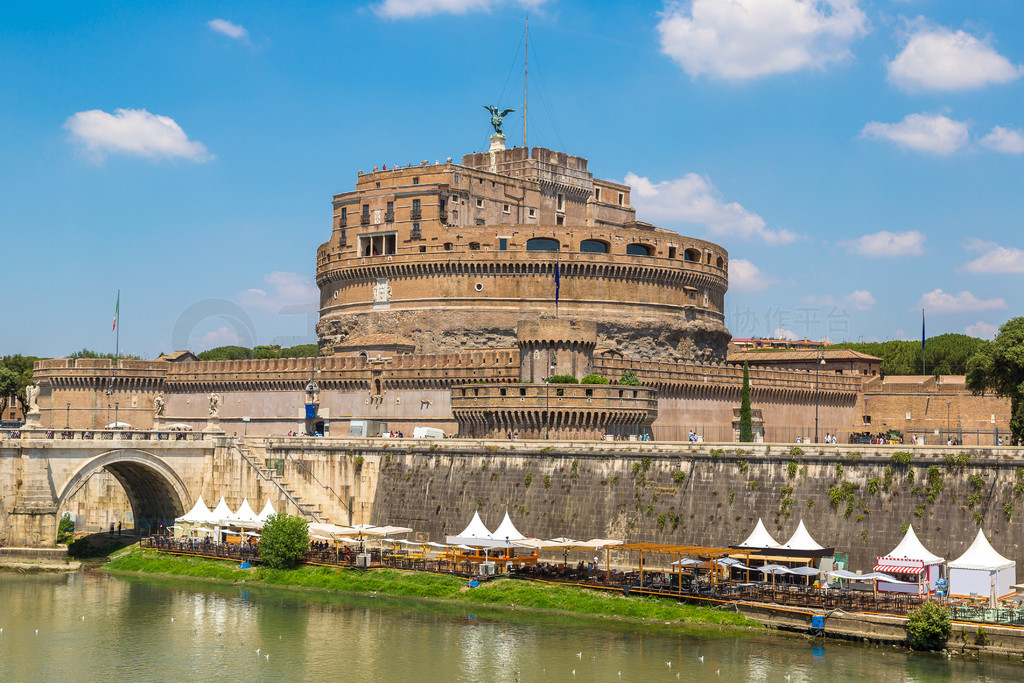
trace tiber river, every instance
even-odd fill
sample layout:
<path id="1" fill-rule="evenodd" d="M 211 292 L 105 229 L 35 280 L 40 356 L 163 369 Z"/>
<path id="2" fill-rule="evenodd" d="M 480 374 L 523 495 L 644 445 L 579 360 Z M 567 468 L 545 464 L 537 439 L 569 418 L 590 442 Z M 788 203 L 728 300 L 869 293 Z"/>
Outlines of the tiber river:
<path id="1" fill-rule="evenodd" d="M 643 626 L 497 610 L 468 613 L 467 608 L 372 597 L 335 596 L 260 588 L 221 587 L 194 582 L 112 577 L 91 572 L 55 576 L 0 573 L 0 681 L 403 681 L 789 681 L 1019 681 L 1024 679 L 1024 666 L 1003 660 L 967 661 L 934 655 L 910 655 L 892 648 L 808 639 L 767 631 L 753 633 L 666 626 Z"/>

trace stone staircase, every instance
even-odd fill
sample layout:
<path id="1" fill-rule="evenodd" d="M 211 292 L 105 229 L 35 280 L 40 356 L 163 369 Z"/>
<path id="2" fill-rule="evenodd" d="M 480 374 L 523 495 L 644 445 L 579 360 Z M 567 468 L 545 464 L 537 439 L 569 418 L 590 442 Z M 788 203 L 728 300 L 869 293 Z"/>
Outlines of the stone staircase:
<path id="1" fill-rule="evenodd" d="M 17 497 L 15 507 L 25 510 L 50 510 L 55 508 L 55 501 L 51 486 L 47 459 L 38 458 L 23 458 Z"/>
<path id="2" fill-rule="evenodd" d="M 232 447 L 245 462 L 249 464 L 259 477 L 273 484 L 295 507 L 301 516 L 312 522 L 327 522 L 323 511 L 320 506 L 309 502 L 303 501 L 301 496 L 296 491 L 275 469 L 266 467 L 262 459 L 248 452 L 244 446 L 232 445 Z"/>

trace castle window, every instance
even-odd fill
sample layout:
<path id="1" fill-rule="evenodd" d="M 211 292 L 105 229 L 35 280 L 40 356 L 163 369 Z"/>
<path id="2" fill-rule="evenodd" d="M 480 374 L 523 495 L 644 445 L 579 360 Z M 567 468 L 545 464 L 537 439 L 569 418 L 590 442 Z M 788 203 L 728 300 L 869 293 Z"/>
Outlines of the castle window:
<path id="1" fill-rule="evenodd" d="M 369 205 L 367 204 L 363 204 L 362 207 L 362 215 L 366 217 L 369 217 Z"/>
<path id="2" fill-rule="evenodd" d="M 651 248 L 647 245 L 636 243 L 627 245 L 626 250 L 627 255 L 634 255 L 647 256 L 651 255 Z"/>
<path id="3" fill-rule="evenodd" d="M 342 207 L 340 217 L 340 225 L 345 225 L 347 220 L 347 207 Z"/>
<path id="4" fill-rule="evenodd" d="M 449 242 L 445 242 L 443 246 L 445 251 L 451 251 L 453 248 L 453 243 Z"/>
<path id="5" fill-rule="evenodd" d="M 668 252 L 668 258 L 672 259 L 676 259 L 677 249 L 675 246 L 670 246 Z"/>
<path id="6" fill-rule="evenodd" d="M 547 238 L 532 238 L 527 241 L 526 251 L 536 251 L 555 252 L 559 250 L 559 244 L 558 240 Z"/>
<path id="7" fill-rule="evenodd" d="M 503 213 L 508 214 L 510 213 L 510 205 L 508 204 L 503 204 Z"/>
<path id="8" fill-rule="evenodd" d="M 414 177 L 413 180 L 413 185 L 418 185 L 419 183 L 419 177 Z"/>
<path id="9" fill-rule="evenodd" d="M 499 239 L 499 250 L 503 250 L 501 251 L 507 250 L 508 244 L 508 239 L 503 237 Z"/>
<path id="10" fill-rule="evenodd" d="M 480 249 L 480 243 L 478 242 L 471 242 L 468 244 L 468 248 L 475 251 Z"/>
<path id="11" fill-rule="evenodd" d="M 623 205 L 624 198 L 624 194 L 620 192 L 619 194 L 618 192 L 618 205 Z"/>
<path id="12" fill-rule="evenodd" d="M 594 195 L 594 197 L 596 201 L 600 201 L 601 197 L 601 189 L 599 188 L 595 188 Z"/>
<path id="13" fill-rule="evenodd" d="M 560 211 L 564 211 L 564 199 L 565 197 L 563 193 L 558 193 L 556 197 L 556 210 Z"/>
<path id="14" fill-rule="evenodd" d="M 695 249 L 686 249 L 684 252 L 684 260 L 687 261 L 700 262 L 700 252 Z"/>
<path id="15" fill-rule="evenodd" d="M 420 247 L 419 245 L 419 252 L 421 253 L 425 253 L 426 251 L 426 247 L 425 245 L 421 245 Z"/>
<path id="16" fill-rule="evenodd" d="M 476 198 L 476 207 L 479 208 L 483 208 L 483 200 L 478 198 L 477 200 Z"/>
<path id="17" fill-rule="evenodd" d="M 562 215 L 558 215 L 556 218 L 556 224 L 559 225 L 564 225 L 565 217 Z"/>
<path id="18" fill-rule="evenodd" d="M 375 189 L 380 189 L 380 182 L 376 182 L 375 185 Z"/>
<path id="19" fill-rule="evenodd" d="M 506 396 L 507 392 L 507 389 L 503 387 L 501 388 L 500 389 L 500 395 L 502 396 Z"/>
<path id="20" fill-rule="evenodd" d="M 451 194 L 451 202 L 454 204 L 458 204 L 458 196 L 453 194 L 452 196 Z"/>
<path id="21" fill-rule="evenodd" d="M 717 259 L 716 264 L 719 269 L 724 268 L 724 260 L 720 255 Z"/>
<path id="22" fill-rule="evenodd" d="M 583 240 L 580 244 L 580 251 L 587 253 L 608 253 L 608 244 L 599 240 Z"/>
<path id="23" fill-rule="evenodd" d="M 460 182 L 460 178 L 459 174 L 455 174 L 453 180 L 454 183 L 457 184 Z"/>
<path id="24" fill-rule="evenodd" d="M 362 256 L 367 257 L 385 255 L 392 255 L 396 253 L 397 237 L 397 233 L 393 231 L 392 232 L 371 234 L 364 234 L 359 236 L 359 252 Z"/>
<path id="25" fill-rule="evenodd" d="M 478 226 L 482 226 L 486 224 L 485 220 L 483 219 L 476 219 L 475 224 Z"/>
<path id="26" fill-rule="evenodd" d="M 529 218 L 535 218 L 536 214 L 536 210 L 532 208 L 530 208 L 528 214 Z"/>

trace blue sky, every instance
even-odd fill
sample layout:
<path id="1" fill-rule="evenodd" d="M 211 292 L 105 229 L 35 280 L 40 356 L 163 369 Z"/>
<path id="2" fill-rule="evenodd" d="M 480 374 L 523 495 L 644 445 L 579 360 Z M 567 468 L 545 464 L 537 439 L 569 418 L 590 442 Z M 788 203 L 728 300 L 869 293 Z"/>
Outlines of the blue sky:
<path id="1" fill-rule="evenodd" d="M 531 76 L 527 142 L 588 157 L 595 176 L 632 183 L 639 219 L 721 243 L 732 255 L 726 321 L 734 335 L 874 340 L 918 337 L 921 307 L 928 309 L 928 333 L 966 332 L 985 337 L 1022 310 L 1024 185 L 1024 3 L 1014 0 L 968 3 L 949 0 L 707 0 L 613 3 L 577 0 L 386 0 L 374 2 L 32 3 L 6 7 L 0 18 L 0 216 L 6 278 L 0 352 L 60 355 L 85 347 L 112 352 L 111 322 L 116 289 L 121 289 L 122 351 L 149 357 L 184 346 L 198 350 L 227 343 L 299 343 L 313 340 L 315 248 L 330 236 L 332 194 L 353 188 L 357 170 L 485 150 L 489 128 L 483 103 L 516 108 L 504 127 L 511 142 L 521 141 L 523 20 L 529 15 Z"/>

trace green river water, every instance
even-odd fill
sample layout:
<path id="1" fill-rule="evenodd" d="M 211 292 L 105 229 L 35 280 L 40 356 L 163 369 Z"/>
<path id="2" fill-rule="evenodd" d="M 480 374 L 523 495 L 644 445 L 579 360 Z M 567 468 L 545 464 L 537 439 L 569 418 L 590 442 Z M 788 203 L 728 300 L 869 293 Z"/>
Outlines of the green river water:
<path id="1" fill-rule="evenodd" d="M 808 639 L 770 631 L 730 631 L 672 626 L 647 626 L 501 610 L 467 611 L 467 607 L 365 596 L 341 596 L 260 588 L 211 585 L 197 582 L 115 577 L 90 571 L 64 575 L 0 574 L 0 681 L 776 681 L 1024 681 L 1024 665 L 1002 660 L 965 660 L 934 655 L 912 655 L 887 647 Z"/>

